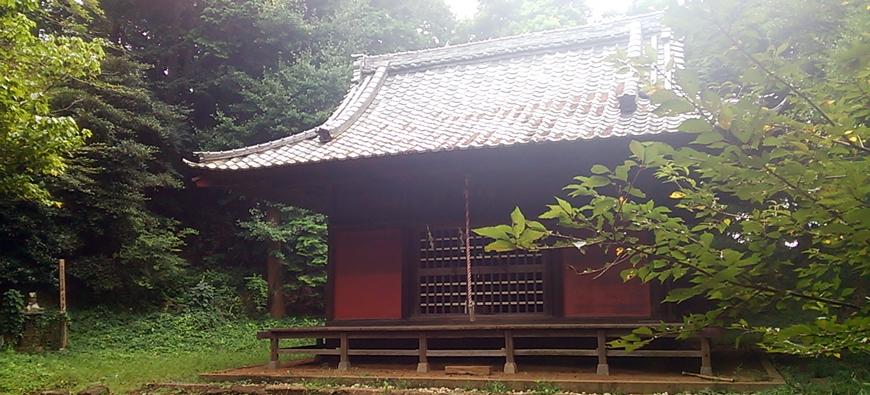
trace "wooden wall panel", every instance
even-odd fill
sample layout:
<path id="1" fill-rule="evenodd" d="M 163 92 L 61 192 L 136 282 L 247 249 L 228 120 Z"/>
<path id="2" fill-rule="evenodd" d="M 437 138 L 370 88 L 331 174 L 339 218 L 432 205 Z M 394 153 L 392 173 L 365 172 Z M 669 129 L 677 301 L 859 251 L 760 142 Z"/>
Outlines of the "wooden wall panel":
<path id="1" fill-rule="evenodd" d="M 402 275 L 404 247 L 404 232 L 398 229 L 331 229 L 330 237 L 333 244 L 330 248 L 334 251 L 332 258 L 333 272 L 333 320 L 402 319 Z"/>
<path id="2" fill-rule="evenodd" d="M 603 318 L 617 317 L 634 318 L 646 318 L 652 316 L 651 301 L 651 290 L 649 285 L 635 279 L 626 283 L 620 278 L 619 272 L 625 268 L 612 268 L 601 277 L 596 279 L 591 275 L 578 275 L 569 265 L 582 271 L 584 268 L 599 267 L 605 259 L 601 251 L 587 250 L 585 256 L 575 249 L 562 249 L 562 266 L 564 305 L 564 317 Z"/>

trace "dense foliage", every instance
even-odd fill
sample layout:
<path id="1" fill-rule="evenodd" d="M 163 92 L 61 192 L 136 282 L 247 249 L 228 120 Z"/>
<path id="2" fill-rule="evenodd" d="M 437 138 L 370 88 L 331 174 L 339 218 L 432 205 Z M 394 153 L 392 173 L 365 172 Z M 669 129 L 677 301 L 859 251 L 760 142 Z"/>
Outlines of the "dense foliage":
<path id="1" fill-rule="evenodd" d="M 258 143 L 303 130 L 323 121 L 341 98 L 349 83 L 351 55 L 418 49 L 447 43 L 582 23 L 585 6 L 572 1 L 570 14 L 562 13 L 563 2 L 524 5 L 519 13 L 494 17 L 496 3 L 482 6 L 489 11 L 460 28 L 443 2 L 378 0 L 232 1 L 107 0 L 76 2 L 9 1 L 3 17 L 14 23 L 21 49 L 32 45 L 70 52 L 65 75 L 48 74 L 52 68 L 24 69 L 49 60 L 34 58 L 3 78 L 40 78 L 31 88 L 52 88 L 36 99 L 27 116 L 55 117 L 71 128 L 63 153 L 43 142 L 26 146 L 41 151 L 32 155 L 58 164 L 49 170 L 15 159 L 14 166 L 27 166 L 32 199 L 62 203 L 54 206 L 5 197 L 0 203 L 0 289 L 51 290 L 56 286 L 56 259 L 67 258 L 73 293 L 72 305 L 97 301 L 141 307 L 182 305 L 191 290 L 232 288 L 241 293 L 251 312 L 263 311 L 262 281 L 268 244 L 277 242 L 287 268 L 289 304 L 311 312 L 321 303 L 325 249 L 325 218 L 233 191 L 194 188 L 189 179 L 194 174 L 179 161 L 192 151 L 225 149 Z M 282 221 L 276 225 L 263 220 L 267 206 L 280 211 Z M 495 18 L 518 20 L 512 27 L 492 22 Z M 36 41 L 37 34 L 54 39 Z"/>
<path id="2" fill-rule="evenodd" d="M 865 144 L 870 135 L 870 17 L 865 6 L 846 2 L 732 1 L 695 1 L 671 9 L 665 19 L 685 41 L 688 55 L 687 68 L 672 74 L 656 67 L 651 58 L 621 60 L 626 72 L 635 72 L 642 81 L 657 81 L 645 90 L 663 114 L 690 114 L 679 129 L 695 138 L 690 144 L 673 146 L 658 142 L 631 142 L 632 157 L 614 168 L 598 165 L 566 187 L 572 201 L 560 199 L 539 217 L 552 225 L 526 219 L 519 209 L 512 214 L 512 224 L 480 229 L 478 233 L 497 239 L 488 246 L 493 250 L 563 246 L 603 249 L 611 257 L 603 266 L 579 274 L 594 276 L 609 270 L 620 270 L 623 277 L 676 284 L 665 301 L 680 302 L 701 297 L 711 303 L 709 311 L 685 316 L 683 328 L 658 327 L 644 328 L 614 344 L 630 348 L 641 346 L 661 333 L 677 331 L 686 336 L 705 326 L 722 326 L 748 336 L 768 351 L 810 356 L 870 353 L 870 305 L 867 292 L 870 276 L 870 149 Z"/>
<path id="3" fill-rule="evenodd" d="M 21 292 L 11 289 L 0 295 L 0 348 L 7 344 L 14 344 L 17 340 L 22 331 L 24 323 L 24 315 L 25 301 L 24 296 Z"/>
<path id="4" fill-rule="evenodd" d="M 323 215 L 312 213 L 306 210 L 279 204 L 269 204 L 265 209 L 274 212 L 274 218 L 268 218 L 264 208 L 256 207 L 251 209 L 250 218 L 239 222 L 244 239 L 259 242 L 255 245 L 264 248 L 263 254 L 271 253 L 266 248 L 271 244 L 278 247 L 272 253 L 282 262 L 286 269 L 286 275 L 295 280 L 288 283 L 285 292 L 289 297 L 285 299 L 286 303 L 293 306 L 300 311 L 315 313 L 323 311 L 322 298 L 318 297 L 323 291 L 323 286 L 326 282 L 325 266 L 327 261 L 326 220 Z M 267 291 L 265 281 L 257 277 L 248 277 L 246 287 L 254 300 L 260 300 L 255 305 L 259 310 L 263 309 L 265 302 L 264 293 Z"/>
<path id="5" fill-rule="evenodd" d="M 477 15 L 472 19 L 466 22 L 460 31 L 473 39 L 486 39 L 552 29 L 583 25 L 586 21 L 590 12 L 584 1 L 570 0 L 483 0 L 479 2 Z"/>
<path id="6" fill-rule="evenodd" d="M 34 96 L 27 117 L 43 119 L 50 115 L 69 127 L 63 151 L 26 135 L 27 146 L 2 146 L 4 162 L 28 169 L 29 197 L 63 203 L 53 206 L 4 197 L 0 204 L 0 289 L 51 290 L 56 286 L 56 259 L 67 258 L 75 305 L 94 301 L 137 307 L 161 306 L 171 309 L 187 303 L 191 293 L 224 295 L 226 289 L 250 303 L 250 312 L 262 311 L 262 280 L 268 243 L 278 242 L 287 268 L 289 306 L 311 312 L 319 306 L 325 256 L 325 218 L 292 208 L 262 201 L 231 191 L 197 189 L 189 181 L 193 173 L 179 161 L 192 151 L 234 148 L 294 133 L 322 122 L 341 98 L 349 83 L 351 54 L 388 52 L 444 44 L 453 32 L 454 19 L 442 2 L 413 2 L 382 0 L 246 1 L 209 0 L 196 2 L 125 0 L 73 2 L 8 1 L 1 15 L 15 31 L 4 28 L 19 47 L 33 52 L 33 60 L 4 50 L 3 65 L 28 59 L 6 77 L 29 86 L 25 96 L 51 86 L 50 94 Z M 48 50 L 67 51 L 66 75 L 55 75 L 52 68 L 34 68 L 40 62 L 52 65 Z M 8 150 L 24 155 L 27 147 L 43 150 L 30 156 L 58 164 L 46 169 L 4 153 Z M 275 207 L 285 220 L 274 227 L 263 220 L 261 207 Z M 3 123 L 4 139 L 15 125 Z M 17 174 L 4 167 L 3 176 Z"/>
<path id="7" fill-rule="evenodd" d="M 36 0 L 2 0 L 0 4 L 0 85 L 0 197 L 4 200 L 33 200 L 44 204 L 54 203 L 42 183 L 44 176 L 56 176 L 63 173 L 69 153 L 83 144 L 89 133 L 77 125 L 75 118 L 53 114 L 50 102 L 58 86 L 74 79 L 85 79 L 99 72 L 103 52 L 99 40 L 85 40 L 80 37 L 43 31 L 38 33 L 32 14 L 40 11 L 40 2 Z M 60 13 L 76 12 L 76 6 L 65 7 L 55 2 L 47 2 L 44 6 L 58 8 Z"/>

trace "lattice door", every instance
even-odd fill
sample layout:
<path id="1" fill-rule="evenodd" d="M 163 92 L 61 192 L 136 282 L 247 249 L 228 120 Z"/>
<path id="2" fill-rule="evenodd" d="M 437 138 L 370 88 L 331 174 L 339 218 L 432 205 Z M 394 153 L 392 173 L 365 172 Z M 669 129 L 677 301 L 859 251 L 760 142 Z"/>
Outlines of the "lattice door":
<path id="1" fill-rule="evenodd" d="M 484 251 L 484 247 L 490 240 L 473 234 L 471 238 L 473 296 L 475 301 L 475 313 L 479 315 L 494 314 L 541 314 L 545 312 L 545 289 L 543 256 L 540 252 L 517 251 L 505 253 L 490 253 Z M 423 231 L 420 238 L 419 289 L 419 314 L 424 315 L 466 314 L 466 262 L 464 242 L 460 228 Z"/>

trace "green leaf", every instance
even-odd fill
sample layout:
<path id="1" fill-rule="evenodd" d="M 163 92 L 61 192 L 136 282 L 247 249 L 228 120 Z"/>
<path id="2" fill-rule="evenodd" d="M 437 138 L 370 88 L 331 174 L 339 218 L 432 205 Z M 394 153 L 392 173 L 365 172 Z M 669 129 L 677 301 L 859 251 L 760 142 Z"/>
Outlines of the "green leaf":
<path id="1" fill-rule="evenodd" d="M 490 252 L 503 252 L 512 251 L 517 249 L 514 244 L 507 240 L 497 240 L 490 243 L 485 246 L 485 251 Z"/>
<path id="2" fill-rule="evenodd" d="M 527 228 L 528 230 L 532 230 L 542 232 L 548 232 L 547 228 L 541 223 L 537 221 L 528 221 L 526 222 Z"/>
<path id="3" fill-rule="evenodd" d="M 548 205 L 548 210 L 538 216 L 539 219 L 557 219 L 567 215 L 563 209 L 558 205 Z"/>
<path id="4" fill-rule="evenodd" d="M 685 132 L 692 133 L 699 133 L 710 132 L 713 130 L 711 125 L 706 121 L 699 119 L 689 119 L 684 121 L 678 126 L 678 130 Z"/>
<path id="5" fill-rule="evenodd" d="M 573 206 L 567 201 L 560 198 L 556 197 L 556 202 L 557 200 L 558 205 L 565 213 L 569 215 L 573 214 L 574 210 Z"/>
<path id="6" fill-rule="evenodd" d="M 744 83 L 751 84 L 759 85 L 765 83 L 767 76 L 760 70 L 756 67 L 750 67 L 743 72 L 742 79 Z"/>
<path id="7" fill-rule="evenodd" d="M 601 176 L 595 175 L 587 178 L 586 182 L 584 183 L 587 187 L 592 188 L 596 188 L 606 186 L 610 184 L 610 180 L 608 178 Z"/>
<path id="8" fill-rule="evenodd" d="M 693 144 L 705 145 L 709 145 L 713 143 L 720 142 L 724 140 L 722 136 L 718 132 L 712 131 L 704 132 L 697 137 L 692 143 Z"/>
<path id="9" fill-rule="evenodd" d="M 598 164 L 594 165 L 593 165 L 591 169 L 591 173 L 596 174 L 606 174 L 610 172 L 610 170 L 605 166 Z"/>
<path id="10" fill-rule="evenodd" d="M 666 302 L 674 302 L 679 303 L 689 299 L 693 297 L 699 296 L 702 292 L 698 289 L 694 287 L 689 288 L 680 288 L 672 289 L 668 294 L 664 300 Z"/>
<path id="11" fill-rule="evenodd" d="M 642 199 L 646 198 L 646 194 L 642 191 L 636 187 L 634 187 L 628 190 L 629 195 L 637 198 Z"/>
<path id="12" fill-rule="evenodd" d="M 484 227 L 473 229 L 472 230 L 475 234 L 497 240 L 502 239 L 508 239 L 510 234 L 512 233 L 512 228 L 507 225 L 495 225 L 497 226 Z"/>
<path id="13" fill-rule="evenodd" d="M 685 68 L 681 69 L 675 69 L 675 74 L 677 81 L 681 88 L 688 96 L 693 97 L 698 95 L 700 88 L 700 81 L 697 74 L 693 70 Z"/>
<path id="14" fill-rule="evenodd" d="M 517 237 L 522 234 L 526 227 L 526 221 L 525 217 L 521 211 L 519 207 L 515 207 L 511 214 L 512 227 L 513 235 Z"/>
<path id="15" fill-rule="evenodd" d="M 517 245 L 528 249 L 534 247 L 534 243 L 544 237 L 548 234 L 545 229 L 542 231 L 529 228 L 524 231 L 517 239 Z"/>
<path id="16" fill-rule="evenodd" d="M 634 330 L 633 332 L 638 335 L 647 336 L 652 336 L 653 334 L 652 328 L 644 326 L 645 327 L 640 327 Z"/>
<path id="17" fill-rule="evenodd" d="M 645 148 L 642 143 L 633 139 L 629 144 L 629 148 L 631 152 L 640 162 L 644 163 L 646 162 L 645 155 Z"/>

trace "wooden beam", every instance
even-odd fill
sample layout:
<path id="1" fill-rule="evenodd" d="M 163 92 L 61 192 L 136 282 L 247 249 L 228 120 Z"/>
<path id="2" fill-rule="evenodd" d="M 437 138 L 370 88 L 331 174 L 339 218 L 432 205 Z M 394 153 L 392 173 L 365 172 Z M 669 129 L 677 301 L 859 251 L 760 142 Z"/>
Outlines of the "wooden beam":
<path id="1" fill-rule="evenodd" d="M 596 373 L 599 375 L 609 375 L 609 367 L 607 359 L 606 340 L 606 335 L 605 330 L 599 329 L 596 334 L 597 340 L 597 349 L 598 363 Z"/>
<path id="2" fill-rule="evenodd" d="M 593 357 L 598 355 L 597 350 L 569 349 L 518 349 L 513 352 L 517 356 L 582 356 Z"/>
<path id="3" fill-rule="evenodd" d="M 503 357 L 505 354 L 503 349 L 476 349 L 456 349 L 454 350 L 429 350 L 427 353 L 428 356 L 437 357 Z"/>
<path id="4" fill-rule="evenodd" d="M 694 357 L 696 358 L 701 356 L 701 352 L 697 350 L 652 350 L 640 349 L 638 350 L 629 351 L 623 350 L 607 350 L 606 354 L 607 356 L 626 357 Z"/>
<path id="5" fill-rule="evenodd" d="M 335 348 L 306 347 L 293 347 L 291 348 L 280 348 L 278 351 L 279 354 L 305 354 L 318 356 L 323 355 L 340 355 L 339 349 Z"/>

